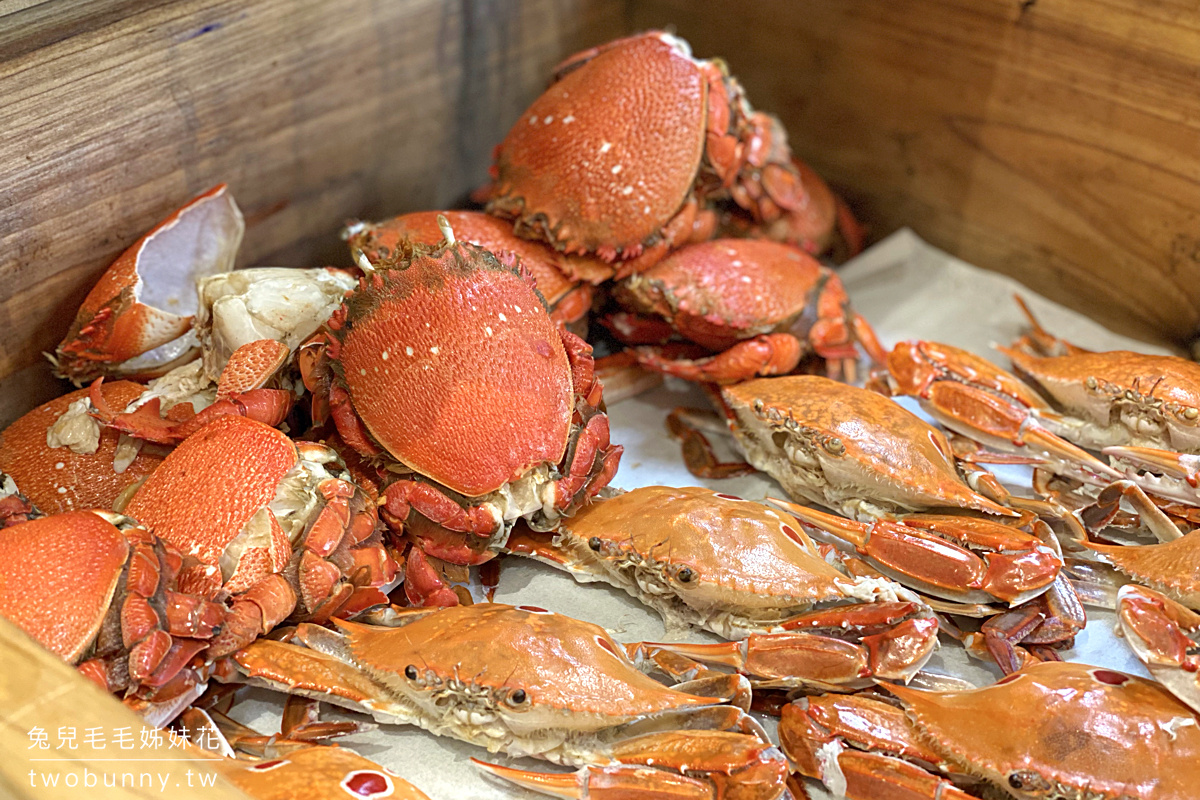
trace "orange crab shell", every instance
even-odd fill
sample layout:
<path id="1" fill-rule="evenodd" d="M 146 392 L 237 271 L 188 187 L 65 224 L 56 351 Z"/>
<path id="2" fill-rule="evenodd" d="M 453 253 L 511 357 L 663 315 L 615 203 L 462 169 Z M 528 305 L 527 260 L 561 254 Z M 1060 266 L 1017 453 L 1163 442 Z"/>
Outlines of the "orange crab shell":
<path id="1" fill-rule="evenodd" d="M 923 738 L 952 762 L 1000 786 L 1024 789 L 1031 796 L 1075 796 L 1175 800 L 1195 797 L 1200 759 L 1200 729 L 1193 712 L 1158 683 L 1079 663 L 1039 662 L 990 686 L 962 692 L 929 692 L 888 684 L 883 688 L 900 698 Z M 1063 786 L 1062 794 L 1052 791 L 1055 782 Z"/>
<path id="2" fill-rule="evenodd" d="M 35 520 L 0 530 L 0 546 L 5 562 L 14 565 L 25 563 L 45 564 L 45 570 L 6 570 L 0 582 L 0 612 L 61 658 L 72 663 L 77 661 L 96 637 L 112 601 L 129 554 L 127 539 L 112 524 L 90 512 L 79 511 Z"/>
<path id="3" fill-rule="evenodd" d="M 489 210 L 517 219 L 517 232 L 530 228 L 568 252 L 596 252 L 606 256 L 634 257 L 682 207 L 692 193 L 705 148 L 708 87 L 705 76 L 688 54 L 660 35 L 641 35 L 621 41 L 564 75 L 531 105 L 496 151 L 497 187 Z"/>
<path id="4" fill-rule="evenodd" d="M 181 257 L 211 260 L 215 271 L 230 270 L 244 227 L 241 214 L 224 184 L 219 184 L 180 208 L 122 253 L 101 277 L 82 304 L 66 336 L 57 349 L 55 359 L 57 371 L 78 384 L 106 374 L 107 369 L 168 343 L 186 333 L 192 327 L 193 317 L 154 307 L 139 300 L 143 287 L 143 258 L 157 238 L 167 234 L 192 214 L 224 214 L 224 221 L 213 229 L 213 242 L 206 242 L 208 252 L 189 253 Z M 172 362 L 143 373 L 140 377 L 154 377 L 163 373 L 177 362 Z M 165 297 L 162 304 L 174 308 L 180 304 L 180 297 Z"/>
<path id="5" fill-rule="evenodd" d="M 723 239 L 686 246 L 644 272 L 627 279 L 619 292 L 640 310 L 657 314 L 671 322 L 685 337 L 712 350 L 723 350 L 741 340 L 772 331 L 804 310 L 819 283 L 836 278 L 813 258 L 795 247 L 766 240 Z"/>
<path id="6" fill-rule="evenodd" d="M 17 420 L 0 434 L 0 471 L 12 476 L 21 492 L 45 514 L 96 508 L 111 510 L 122 493 L 154 471 L 164 458 L 151 447 L 144 447 L 123 472 L 114 472 L 113 463 L 119 438 L 119 431 L 103 428 L 100 433 L 98 449 L 93 453 L 77 453 L 66 447 L 50 447 L 47 443 L 47 430 L 73 403 L 88 396 L 88 389 L 82 389 L 63 396 L 37 407 Z M 121 409 L 139 396 L 146 388 L 140 384 L 127 381 L 104 383 L 101 390 L 109 405 Z"/>
<path id="7" fill-rule="evenodd" d="M 347 749 L 334 746 L 313 746 L 288 752 L 279 758 L 250 763 L 224 759 L 213 764 L 233 783 L 257 800 L 292 800 L 299 797 L 321 800 L 336 798 L 364 798 L 382 800 L 430 800 L 425 794 L 411 784 L 377 764 Z"/>
<path id="8" fill-rule="evenodd" d="M 221 416 L 188 438 L 170 454 L 131 499 L 124 512 L 144 523 L 157 535 L 204 564 L 215 565 L 231 540 L 242 530 L 253 515 L 272 501 L 282 477 L 298 463 L 297 447 L 287 435 L 264 424 L 239 416 Z M 287 563 L 291 546 L 276 524 L 272 532 L 271 561 Z"/>
<path id="9" fill-rule="evenodd" d="M 572 371 L 561 338 L 537 293 L 517 269 L 504 266 L 490 253 L 465 242 L 435 250 L 414 246 L 405 268 L 385 268 L 368 277 L 330 322 L 339 340 L 331 349 L 356 413 L 375 440 L 402 464 L 468 498 L 488 494 L 542 464 L 558 464 L 566 451 L 573 409 Z"/>
<path id="10" fill-rule="evenodd" d="M 365 226 L 349 238 L 351 246 L 362 250 L 370 260 L 376 261 L 374 250 L 381 248 L 394 250 L 402 238 L 409 237 L 426 246 L 438 246 L 444 237 L 437 221 L 439 215 L 444 216 L 458 237 L 494 253 L 511 252 L 519 257 L 523 266 L 533 274 L 538 289 L 552 310 L 551 315 L 555 320 L 570 323 L 582 318 L 590 310 L 593 294 L 590 284 L 599 284 L 613 276 L 614 270 L 602 260 L 590 256 L 561 254 L 544 243 L 516 237 L 510 223 L 480 212 L 460 211 L 430 211 L 405 214 L 380 223 Z"/>

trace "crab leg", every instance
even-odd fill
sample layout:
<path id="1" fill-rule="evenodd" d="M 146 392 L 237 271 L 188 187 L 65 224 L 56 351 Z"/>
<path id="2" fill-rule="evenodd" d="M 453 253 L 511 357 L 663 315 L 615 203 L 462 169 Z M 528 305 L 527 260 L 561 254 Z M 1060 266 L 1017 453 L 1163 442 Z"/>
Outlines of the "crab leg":
<path id="1" fill-rule="evenodd" d="M 835 793 L 854 800 L 874 800 L 893 797 L 917 800 L 966 800 L 970 797 L 945 779 L 903 759 L 911 759 L 945 770 L 949 766 L 941 756 L 923 743 L 902 709 L 863 694 L 814 696 L 800 699 L 783 707 L 779 729 L 780 743 L 794 770 L 803 776 L 821 780 Z"/>
<path id="2" fill-rule="evenodd" d="M 696 730 L 650 734 L 623 741 L 612 748 L 610 764 L 602 766 L 586 766 L 574 773 L 550 774 L 509 768 L 472 759 L 473 763 L 491 774 L 523 787 L 558 797 L 601 800 L 692 800 L 775 800 L 784 794 L 788 763 L 778 749 L 754 736 L 729 732 Z"/>
<path id="3" fill-rule="evenodd" d="M 972 550 L 910 525 L 883 520 L 870 523 L 857 522 L 783 500 L 769 498 L 770 502 L 786 510 L 816 531 L 850 544 L 886 575 L 918 591 L 960 602 L 985 603 L 997 598 L 1015 606 L 1047 591 L 1062 566 L 1061 560 L 1052 550 L 1026 534 L 1013 530 L 1007 541 L 979 541 L 973 537 L 965 519 L 959 537 L 964 543 L 976 546 L 989 545 L 998 548 L 978 555 Z M 930 529 L 944 535 L 952 530 L 952 526 L 940 525 Z"/>
<path id="4" fill-rule="evenodd" d="M 489 537 L 495 533 L 500 524 L 491 508 L 484 506 L 463 507 L 432 485 L 404 479 L 389 484 L 383 493 L 384 507 L 394 518 L 403 521 L 408 518 L 410 511 L 415 511 L 436 524 L 450 530 L 471 533 L 481 537 Z"/>
<path id="5" fill-rule="evenodd" d="M 691 474 L 703 478 L 733 478 L 758 472 L 754 467 L 743 461 L 721 461 L 701 429 L 706 427 L 727 435 L 728 430 L 718 416 L 711 412 L 680 407 L 673 410 L 667 417 L 666 425 L 673 437 L 680 440 L 684 462 Z"/>
<path id="6" fill-rule="evenodd" d="M 645 642 L 626 646 L 634 662 L 649 660 L 661 669 L 673 669 L 677 675 L 685 674 L 683 664 L 704 671 L 703 662 L 731 667 L 750 677 L 754 685 L 763 688 L 788 688 L 814 686 L 836 690 L 863 684 L 865 678 L 873 677 L 892 680 L 907 680 L 918 671 L 936 647 L 937 621 L 931 617 L 908 619 L 881 632 L 862 636 L 860 645 L 814 632 L 792 630 L 766 634 L 753 634 L 741 641 L 711 644 L 656 643 Z M 878 625 L 887 614 L 887 608 L 868 609 Z M 871 604 L 875 605 L 917 608 L 917 604 Z"/>
<path id="7" fill-rule="evenodd" d="M 793 335 L 786 333 L 771 333 L 745 340 L 716 355 L 691 359 L 667 357 L 661 347 L 640 347 L 635 350 L 640 366 L 694 382 L 726 384 L 744 380 L 751 377 L 788 374 L 795 369 L 807 347 Z"/>

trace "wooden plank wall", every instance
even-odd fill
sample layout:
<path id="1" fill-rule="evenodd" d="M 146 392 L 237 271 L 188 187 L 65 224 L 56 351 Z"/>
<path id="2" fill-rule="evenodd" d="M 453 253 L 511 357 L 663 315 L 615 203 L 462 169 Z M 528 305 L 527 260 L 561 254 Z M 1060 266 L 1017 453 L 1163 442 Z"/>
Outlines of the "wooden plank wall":
<path id="1" fill-rule="evenodd" d="M 9 376 L 0 398 L 0 424 L 62 388 L 50 380 L 39 355 L 56 344 L 95 278 L 118 253 L 182 202 L 216 182 L 229 181 L 249 223 L 239 263 L 298 265 L 349 262 L 335 233 L 344 220 L 453 204 L 485 179 L 492 149 L 525 106 L 543 89 L 554 63 L 572 52 L 623 33 L 625 4 L 617 0 L 340 0 L 186 0 L 175 2 L 57 0 L 0 2 L 0 342 L 0 376 Z"/>
<path id="2" fill-rule="evenodd" d="M 747 87 L 752 103 L 782 115 L 795 149 L 832 180 L 879 236 L 907 224 L 934 244 L 979 265 L 1014 276 L 1031 287 L 1127 333 L 1185 341 L 1200 333 L 1200 2 L 1193 0 L 840 0 L 790 2 L 699 0 L 634 0 L 630 19 L 635 29 L 674 24 L 699 56 L 723 55 Z"/>

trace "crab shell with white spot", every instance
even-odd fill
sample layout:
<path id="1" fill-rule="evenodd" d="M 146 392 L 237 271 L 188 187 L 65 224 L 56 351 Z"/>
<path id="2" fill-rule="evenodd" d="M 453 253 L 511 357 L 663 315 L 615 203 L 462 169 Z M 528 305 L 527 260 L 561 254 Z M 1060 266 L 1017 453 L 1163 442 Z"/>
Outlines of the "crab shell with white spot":
<path id="1" fill-rule="evenodd" d="M 213 762 L 213 766 L 239 788 L 257 800 L 294 800 L 301 797 L 307 800 L 429 800 L 426 794 L 391 771 L 345 748 L 326 746 L 315 746 L 291 751 L 283 758 L 250 763 L 227 759 Z"/>
<path id="2" fill-rule="evenodd" d="M 387 522 L 416 534 L 412 513 L 426 521 L 421 530 L 436 529 L 418 543 L 431 555 L 460 563 L 477 563 L 491 556 L 518 517 L 548 528 L 606 485 L 616 470 L 622 448 L 610 445 L 600 383 L 595 380 L 591 348 L 576 336 L 557 327 L 518 260 L 506 253 L 507 264 L 486 250 L 456 239 L 447 224 L 445 241 L 433 249 L 404 239 L 391 259 L 373 268 L 330 321 L 320 350 L 307 368 L 305 382 L 313 393 L 314 420 L 331 416 L 343 441 L 378 466 L 391 480 L 382 493 Z"/>
<path id="3" fill-rule="evenodd" d="M 718 222 L 709 202 L 720 199 L 733 201 L 750 212 L 757 223 L 778 218 L 807 204 L 781 125 L 772 116 L 752 111 L 739 84 L 727 74 L 721 61 L 693 59 L 687 42 L 661 31 L 649 31 L 579 53 L 560 66 L 557 79 L 520 117 L 497 149 L 488 211 L 513 220 L 517 235 L 543 240 L 566 253 L 594 253 L 610 262 L 620 262 L 618 278 L 647 267 L 683 243 L 711 238 Z"/>

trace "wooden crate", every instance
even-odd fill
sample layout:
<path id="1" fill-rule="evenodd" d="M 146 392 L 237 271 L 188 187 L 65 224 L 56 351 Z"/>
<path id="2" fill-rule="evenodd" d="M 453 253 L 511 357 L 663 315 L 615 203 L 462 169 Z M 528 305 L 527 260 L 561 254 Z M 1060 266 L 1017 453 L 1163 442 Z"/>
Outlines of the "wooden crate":
<path id="1" fill-rule="evenodd" d="M 879 238 L 904 224 L 953 254 L 1008 275 L 1125 333 L 1185 345 L 1200 329 L 1200 18 L 1195 0 L 913 0 L 901 4 L 858 0 L 721 2 L 717 0 L 401 0 L 391 3 L 219 0 L 173 2 L 0 0 L 0 347 L 0 423 L 59 391 L 40 356 L 61 338 L 78 303 L 106 263 L 167 212 L 218 180 L 228 181 L 247 214 L 248 231 L 239 262 L 311 265 L 348 260 L 334 233 L 343 220 L 453 204 L 484 179 L 492 147 L 543 85 L 554 62 L 574 50 L 647 26 L 674 26 L 702 56 L 724 55 L 758 106 L 780 114 L 796 150 L 830 178 Z"/>
<path id="2" fill-rule="evenodd" d="M 829 177 L 879 238 L 905 224 L 936 245 L 979 265 L 1013 275 L 1032 288 L 1130 334 L 1185 345 L 1200 328 L 1200 14 L 1196 0 L 791 0 L 459 0 L 324 1 L 320 0 L 0 0 L 0 425 L 61 390 L 40 355 L 59 341 L 83 296 L 108 262 L 168 212 L 213 183 L 228 181 L 247 215 L 247 232 L 239 263 L 302 265 L 348 262 L 335 231 L 343 221 L 453 204 L 484 179 L 492 147 L 544 84 L 554 63 L 575 50 L 639 29 L 672 24 L 700 56 L 724 55 L 757 106 L 782 116 L 796 151 Z M 0 647 L 0 675 L 31 676 L 28 651 Z"/>

